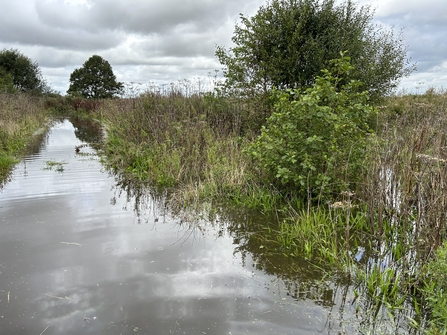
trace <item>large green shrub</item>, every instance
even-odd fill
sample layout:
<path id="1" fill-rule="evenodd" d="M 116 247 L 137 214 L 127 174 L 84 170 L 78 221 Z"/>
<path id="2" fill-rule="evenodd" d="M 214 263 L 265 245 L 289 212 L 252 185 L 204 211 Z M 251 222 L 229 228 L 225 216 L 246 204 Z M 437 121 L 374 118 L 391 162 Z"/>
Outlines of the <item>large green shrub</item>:
<path id="1" fill-rule="evenodd" d="M 297 192 L 305 198 L 309 196 L 321 199 L 352 188 L 359 179 L 368 135 L 371 131 L 368 122 L 374 112 L 373 108 L 368 105 L 368 92 L 358 93 L 359 81 L 343 79 L 354 69 L 350 64 L 350 58 L 342 54 L 341 58 L 330 61 L 331 70 L 322 70 L 323 74 L 317 77 L 314 85 L 304 91 L 298 89 L 272 92 L 275 102 L 273 114 L 268 118 L 266 126 L 262 128 L 262 132 L 251 148 L 251 153 L 272 180 Z"/>

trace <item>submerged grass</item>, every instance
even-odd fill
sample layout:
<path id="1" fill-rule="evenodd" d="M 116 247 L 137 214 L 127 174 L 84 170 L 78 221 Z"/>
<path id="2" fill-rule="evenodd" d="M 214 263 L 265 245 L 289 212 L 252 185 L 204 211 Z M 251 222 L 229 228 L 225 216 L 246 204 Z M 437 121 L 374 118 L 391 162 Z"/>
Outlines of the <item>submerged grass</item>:
<path id="1" fill-rule="evenodd" d="M 351 278 L 351 267 L 353 260 L 357 255 L 361 254 L 367 244 L 364 237 L 371 233 L 368 229 L 367 221 L 363 212 L 357 211 L 354 213 L 344 211 L 346 210 L 332 209 L 326 210 L 313 208 L 310 211 L 304 210 L 292 214 L 290 219 L 283 221 L 280 226 L 280 230 L 277 239 L 285 252 L 290 256 L 305 257 L 319 264 L 324 264 L 335 265 L 344 272 L 343 273 L 347 278 Z"/>
<path id="2" fill-rule="evenodd" d="M 55 171 L 59 172 L 63 172 L 64 170 L 64 165 L 68 163 L 66 162 L 61 162 L 51 161 L 47 161 L 44 170 L 50 170 L 50 171 L 54 169 Z"/>

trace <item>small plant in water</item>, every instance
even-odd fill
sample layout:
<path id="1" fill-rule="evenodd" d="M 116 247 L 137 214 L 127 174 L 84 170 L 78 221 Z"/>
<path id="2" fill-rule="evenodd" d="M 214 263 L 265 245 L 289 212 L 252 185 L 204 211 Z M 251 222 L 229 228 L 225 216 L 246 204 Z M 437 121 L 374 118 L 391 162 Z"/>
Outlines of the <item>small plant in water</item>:
<path id="1" fill-rule="evenodd" d="M 63 172 L 64 170 L 64 165 L 68 163 L 66 162 L 61 162 L 51 161 L 47 161 L 46 164 L 46 168 L 45 166 L 44 170 L 53 170 L 53 169 L 58 172 Z"/>

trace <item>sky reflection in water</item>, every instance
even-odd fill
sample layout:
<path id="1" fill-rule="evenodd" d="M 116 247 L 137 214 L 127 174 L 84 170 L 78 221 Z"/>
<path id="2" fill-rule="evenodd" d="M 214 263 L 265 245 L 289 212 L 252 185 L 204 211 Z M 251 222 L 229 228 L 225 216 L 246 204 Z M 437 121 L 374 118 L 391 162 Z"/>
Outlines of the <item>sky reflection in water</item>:
<path id="1" fill-rule="evenodd" d="M 314 334 L 324 329 L 328 311 L 312 301 L 298 301 L 289 296 L 282 281 L 257 269 L 249 254 L 242 260 L 241 253 L 235 253 L 236 243 L 227 233 L 218 234 L 219 228 L 211 225 L 200 231 L 188 230 L 188 225 L 181 225 L 162 208 L 149 200 L 139 207 L 140 217 L 134 213 L 135 198 L 127 199 L 125 191 L 121 194 L 116 179 L 105 172 L 93 150 L 87 147 L 81 149 L 82 155 L 75 153 L 75 147 L 83 143 L 75 137 L 73 124 L 66 120 L 52 127 L 45 146 L 19 164 L 13 174 L 12 179 L 0 193 L 0 328 L 2 334 L 259 334 Z M 62 172 L 47 168 L 47 161 L 64 162 Z M 336 329 L 326 330 L 326 334 L 337 333 Z"/>

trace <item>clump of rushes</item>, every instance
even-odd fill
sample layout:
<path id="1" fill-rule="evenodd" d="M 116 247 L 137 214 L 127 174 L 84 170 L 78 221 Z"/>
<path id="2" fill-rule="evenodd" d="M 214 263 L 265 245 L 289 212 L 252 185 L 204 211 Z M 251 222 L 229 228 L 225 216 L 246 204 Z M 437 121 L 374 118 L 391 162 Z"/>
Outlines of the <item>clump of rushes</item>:
<path id="1" fill-rule="evenodd" d="M 38 129 L 44 126 L 47 121 L 47 114 L 44 108 L 43 102 L 43 98 L 18 93 L 14 94 L 0 93 L 0 180 L 5 180 L 12 167 L 17 161 L 18 156 L 23 153 L 30 146 L 32 136 Z"/>
<path id="2" fill-rule="evenodd" d="M 370 233 L 366 218 L 363 211 L 353 210 L 353 204 L 349 201 L 344 202 L 340 201 L 333 204 L 327 209 L 320 207 L 306 210 L 294 211 L 288 215 L 290 218 L 283 221 L 280 225 L 279 231 L 277 239 L 281 246 L 282 250 L 292 257 L 304 257 L 317 264 L 325 265 L 330 268 L 337 269 L 349 280 L 355 269 L 355 265 L 354 261 L 360 250 L 366 250 L 369 246 L 367 237 Z"/>

